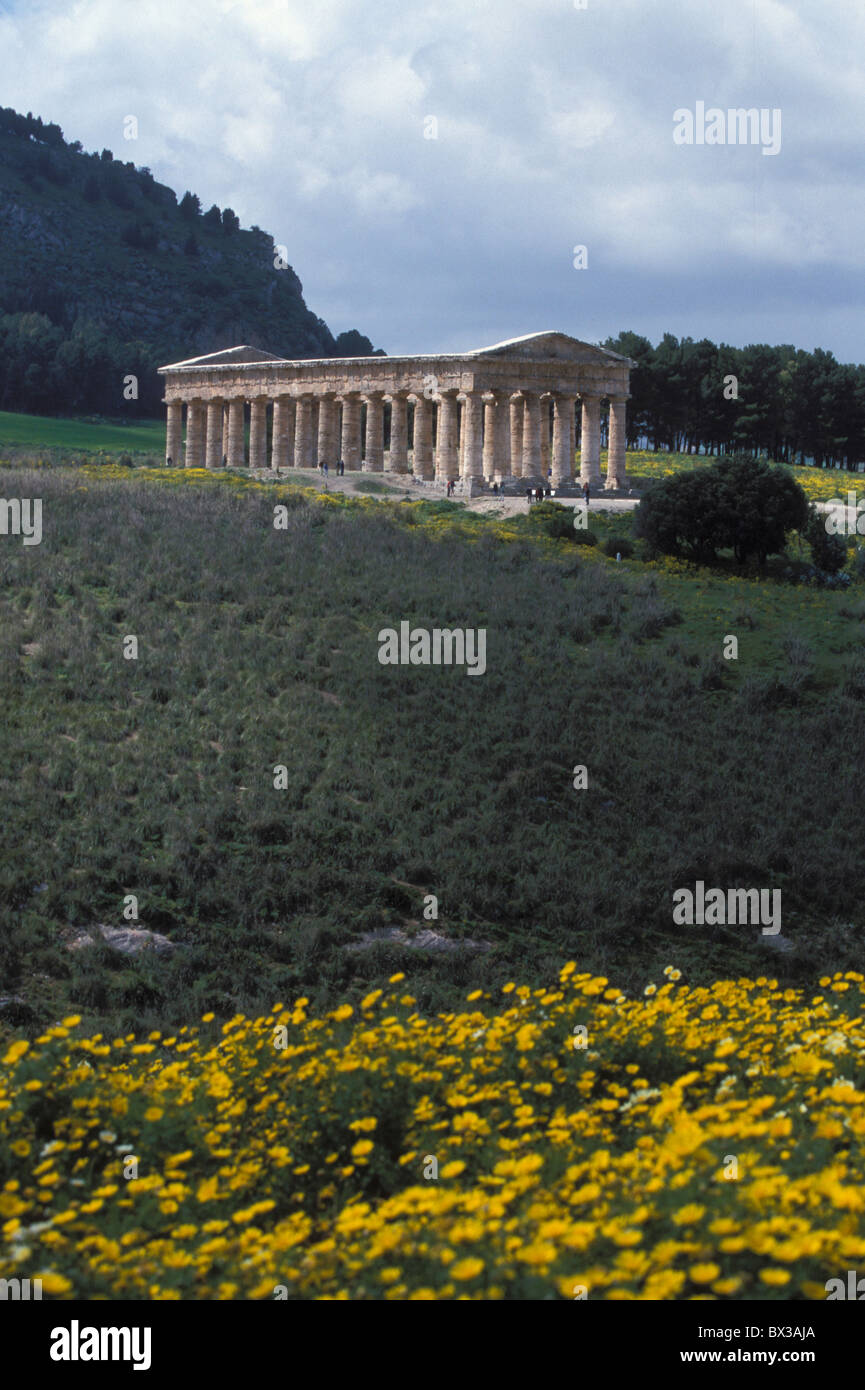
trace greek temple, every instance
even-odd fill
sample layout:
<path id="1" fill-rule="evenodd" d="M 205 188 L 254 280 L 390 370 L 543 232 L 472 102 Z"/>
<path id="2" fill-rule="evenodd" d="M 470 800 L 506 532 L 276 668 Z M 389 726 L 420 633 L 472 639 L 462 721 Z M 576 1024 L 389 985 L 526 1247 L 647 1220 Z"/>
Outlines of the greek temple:
<path id="1" fill-rule="evenodd" d="M 252 347 L 240 346 L 162 367 L 167 411 L 166 460 L 189 467 L 270 469 L 315 468 L 320 461 L 332 466 L 341 458 L 347 471 L 389 472 L 427 481 L 459 480 L 470 494 L 491 485 L 552 486 L 559 492 L 574 486 L 579 402 L 580 482 L 613 490 L 626 488 L 626 407 L 631 359 L 554 331 L 528 335 L 465 353 L 299 360 L 288 360 Z M 607 478 L 600 469 L 602 403 L 609 403 Z"/>

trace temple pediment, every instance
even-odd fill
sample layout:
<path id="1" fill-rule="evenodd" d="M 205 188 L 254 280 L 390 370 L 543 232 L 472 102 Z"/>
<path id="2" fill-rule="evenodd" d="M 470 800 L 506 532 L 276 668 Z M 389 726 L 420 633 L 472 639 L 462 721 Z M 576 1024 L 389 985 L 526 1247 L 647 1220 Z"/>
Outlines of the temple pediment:
<path id="1" fill-rule="evenodd" d="M 547 331 L 529 334 L 488 346 L 461 352 L 365 357 L 302 359 L 289 359 L 250 345 L 243 345 L 165 365 L 159 371 L 166 372 L 176 370 L 276 363 L 291 365 L 350 366 L 357 363 L 385 364 L 390 363 L 447 361 L 452 362 L 500 361 L 518 363 L 556 363 L 602 367 L 635 365 L 624 356 L 557 331 Z"/>
<path id="2" fill-rule="evenodd" d="M 166 365 L 161 371 L 195 367 L 208 368 L 216 366 L 273 362 L 286 362 L 285 358 L 250 345 L 242 345 Z"/>
<path id="3" fill-rule="evenodd" d="M 471 358 L 497 358 L 517 362 L 521 361 L 544 362 L 557 361 L 587 365 L 629 364 L 629 359 L 611 351 L 555 331 L 547 331 L 526 335 L 472 351 L 464 355 Z"/>

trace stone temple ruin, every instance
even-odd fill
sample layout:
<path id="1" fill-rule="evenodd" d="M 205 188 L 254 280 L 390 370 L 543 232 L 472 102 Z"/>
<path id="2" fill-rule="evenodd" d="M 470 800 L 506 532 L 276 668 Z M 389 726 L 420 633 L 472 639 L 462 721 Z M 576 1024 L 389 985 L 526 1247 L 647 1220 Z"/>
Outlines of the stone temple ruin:
<path id="1" fill-rule="evenodd" d="M 610 489 L 627 489 L 625 414 L 632 360 L 555 331 L 529 335 L 465 353 L 302 360 L 288 360 L 246 345 L 163 366 L 167 415 L 166 458 L 189 467 L 270 469 L 315 468 L 320 460 L 332 467 L 341 457 L 347 470 L 412 474 L 418 480 L 460 480 L 470 494 L 489 485 L 553 486 L 558 492 L 576 484 L 577 402 L 580 408 L 580 481 Z M 601 407 L 609 404 L 607 479 L 600 470 Z M 247 405 L 249 409 L 249 457 L 246 453 Z"/>

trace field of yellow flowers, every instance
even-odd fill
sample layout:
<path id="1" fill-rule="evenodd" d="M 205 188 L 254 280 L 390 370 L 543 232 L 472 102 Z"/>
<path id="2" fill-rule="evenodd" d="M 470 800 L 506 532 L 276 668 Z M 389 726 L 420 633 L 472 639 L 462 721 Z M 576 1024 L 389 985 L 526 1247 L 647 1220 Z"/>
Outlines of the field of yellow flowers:
<path id="1" fill-rule="evenodd" d="M 865 492 L 865 477 L 857 472 L 837 469 L 824 469 L 808 466 L 778 465 L 787 467 L 810 501 L 816 502 L 839 498 L 846 500 L 848 490 L 856 490 L 861 497 Z M 662 478 L 708 465 L 716 461 L 715 455 L 696 455 L 646 450 L 627 450 L 627 470 L 630 475 L 648 481 Z M 606 472 L 606 453 L 602 452 L 602 470 Z"/>
<path id="2" fill-rule="evenodd" d="M 174 1036 L 81 1037 L 74 1016 L 34 1040 L 6 1043 L 0 1086 L 2 1277 L 42 1277 L 44 1296 L 93 1299 L 680 1299 L 825 1299 L 825 1282 L 864 1262 L 862 974 L 824 977 L 810 997 L 761 977 L 690 988 L 672 966 L 637 999 L 568 963 L 547 990 L 506 985 L 497 1001 L 475 991 L 459 1012 L 423 1018 L 395 975 L 391 989 L 314 1018 L 303 997 L 256 1020 L 238 1016 L 219 1026 L 210 1015 Z"/>

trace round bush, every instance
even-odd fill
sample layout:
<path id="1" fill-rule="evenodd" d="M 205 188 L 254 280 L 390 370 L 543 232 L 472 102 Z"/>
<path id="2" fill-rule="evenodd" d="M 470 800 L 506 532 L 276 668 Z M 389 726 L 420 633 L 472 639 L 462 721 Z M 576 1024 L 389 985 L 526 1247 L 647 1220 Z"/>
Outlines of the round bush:
<path id="1" fill-rule="evenodd" d="M 705 563 L 715 561 L 718 550 L 729 549 L 741 565 L 754 556 L 762 567 L 769 555 L 784 552 L 788 532 L 804 529 L 809 520 L 806 495 L 787 470 L 744 455 L 730 455 L 711 465 L 668 477 L 653 485 L 641 500 L 634 516 L 634 535 L 646 541 L 652 550 Z"/>
<path id="2" fill-rule="evenodd" d="M 629 558 L 634 552 L 634 548 L 633 544 L 629 538 L 621 536 L 611 536 L 604 542 L 603 550 L 606 555 L 614 558 L 619 552 L 623 559 Z"/>
<path id="3" fill-rule="evenodd" d="M 834 575 L 843 568 L 847 558 L 847 545 L 843 536 L 830 533 L 827 529 L 827 518 L 812 507 L 803 534 L 810 547 L 814 565 L 825 574 Z"/>
<path id="4" fill-rule="evenodd" d="M 541 527 L 551 538 L 570 540 L 574 537 L 573 510 L 551 500 L 547 500 L 536 504 L 531 508 L 529 515 L 530 525 Z"/>

